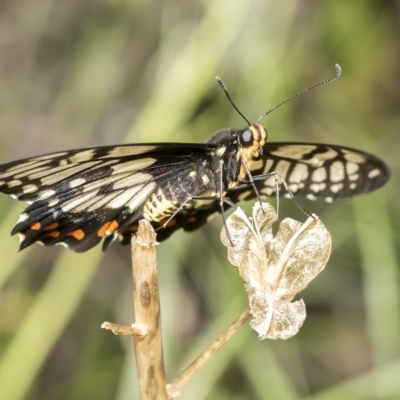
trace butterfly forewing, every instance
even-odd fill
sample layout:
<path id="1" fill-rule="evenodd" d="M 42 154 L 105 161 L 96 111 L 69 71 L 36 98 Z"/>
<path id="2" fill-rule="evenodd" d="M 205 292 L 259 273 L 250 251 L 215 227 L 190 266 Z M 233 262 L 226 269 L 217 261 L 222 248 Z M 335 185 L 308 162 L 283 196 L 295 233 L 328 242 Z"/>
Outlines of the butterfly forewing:
<path id="1" fill-rule="evenodd" d="M 104 237 L 124 228 L 126 235 L 131 235 L 133 231 L 129 227 L 143 217 L 142 211 L 143 205 L 150 195 L 166 182 L 177 182 L 179 176 L 190 172 L 199 155 L 206 154 L 216 146 L 202 144 L 198 145 L 166 143 L 162 144 L 111 146 L 56 153 L 7 163 L 0 166 L 0 191 L 29 204 L 11 233 L 19 235 L 22 249 L 37 241 L 47 245 L 62 244 L 76 251 L 84 251 L 94 246 Z"/>
<path id="2" fill-rule="evenodd" d="M 276 142 L 267 144 L 264 149 L 264 157 L 253 164 L 252 173 L 259 191 L 263 194 L 269 196 L 274 195 L 276 190 L 275 176 L 271 176 L 265 179 L 259 180 L 262 176 L 275 172 L 280 175 L 277 178 L 280 190 L 285 194 L 285 189 L 282 183 L 282 178 L 292 193 L 297 196 L 307 197 L 312 200 L 321 199 L 330 202 L 336 199 L 345 199 L 375 190 L 382 186 L 389 178 L 390 172 L 386 164 L 378 158 L 366 152 L 342 146 L 311 143 Z"/>

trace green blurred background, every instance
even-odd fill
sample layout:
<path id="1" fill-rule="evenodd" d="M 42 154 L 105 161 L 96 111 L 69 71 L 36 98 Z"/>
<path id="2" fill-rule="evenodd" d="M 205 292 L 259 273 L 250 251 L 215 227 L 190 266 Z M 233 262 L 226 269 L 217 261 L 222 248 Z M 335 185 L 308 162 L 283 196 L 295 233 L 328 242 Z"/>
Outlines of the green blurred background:
<path id="1" fill-rule="evenodd" d="M 288 103 L 262 121 L 269 131 L 269 139 L 324 142 L 353 146 L 382 156 L 392 168 L 393 178 L 383 190 L 348 202 L 329 204 L 300 200 L 303 207 L 319 215 L 333 235 L 333 253 L 325 271 L 299 296 L 306 301 L 308 316 L 298 335 L 287 341 L 260 341 L 247 324 L 182 391 L 181 399 L 400 399 L 400 333 L 398 253 L 400 215 L 399 198 L 400 136 L 400 5 L 399 1 L 347 0 L 324 1 L 182 0 L 153 1 L 135 0 L 1 0 L 0 5 L 0 161 L 63 149 L 129 142 L 166 141 L 202 142 L 219 128 L 244 125 L 214 80 L 215 74 L 223 77 L 240 109 L 251 121 L 290 95 L 333 74 L 335 62 L 341 65 L 344 73 L 338 81 Z M 0 399 L 138 399 L 132 341 L 99 329 L 104 320 L 128 325 L 133 322 L 129 248 L 115 244 L 104 255 L 99 247 L 84 254 L 74 254 L 63 248 L 45 248 L 36 245 L 17 254 L 18 240 L 9 234 L 24 206 L 5 196 L 0 196 Z M 225 249 L 219 241 L 222 218 L 218 218 L 196 233 L 179 232 L 158 247 L 166 369 L 169 382 L 225 328 L 247 305 L 242 283 L 234 267 L 227 262 Z M 305 218 L 290 201 L 282 200 L 281 217 Z"/>

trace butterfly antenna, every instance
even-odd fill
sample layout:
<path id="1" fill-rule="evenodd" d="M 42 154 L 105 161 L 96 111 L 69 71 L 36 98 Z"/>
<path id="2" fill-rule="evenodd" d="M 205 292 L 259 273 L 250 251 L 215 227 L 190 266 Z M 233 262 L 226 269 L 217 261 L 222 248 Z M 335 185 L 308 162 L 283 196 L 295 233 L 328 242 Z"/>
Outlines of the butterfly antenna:
<path id="1" fill-rule="evenodd" d="M 306 89 L 301 91 L 285 100 L 265 113 L 261 115 L 261 117 L 256 121 L 258 122 L 267 115 L 281 106 L 294 98 L 299 96 L 319 86 L 329 83 L 338 79 L 341 74 L 341 68 L 339 64 L 335 64 L 335 67 L 336 71 L 334 75 L 329 78 L 310 87 Z"/>
<path id="2" fill-rule="evenodd" d="M 250 126 L 251 124 L 248 119 L 244 116 L 236 106 L 232 100 L 229 94 L 227 87 L 220 77 L 216 76 L 215 78 L 225 93 L 229 101 L 232 105 L 234 108 L 239 114 L 248 124 Z"/>

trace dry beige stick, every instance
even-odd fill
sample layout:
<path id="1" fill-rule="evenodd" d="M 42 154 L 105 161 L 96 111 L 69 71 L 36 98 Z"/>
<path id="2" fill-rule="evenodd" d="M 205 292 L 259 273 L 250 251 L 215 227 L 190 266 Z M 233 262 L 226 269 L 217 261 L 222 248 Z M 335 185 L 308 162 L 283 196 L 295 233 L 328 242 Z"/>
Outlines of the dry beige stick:
<path id="1" fill-rule="evenodd" d="M 135 321 L 135 326 L 143 331 L 144 336 L 135 335 L 134 340 L 140 395 L 140 400 L 167 400 L 166 383 L 163 358 L 161 334 L 160 304 L 159 298 L 156 251 L 156 235 L 150 223 L 145 220 L 140 220 L 137 235 L 132 237 L 132 252 L 133 286 Z"/>
<path id="2" fill-rule="evenodd" d="M 176 379 L 172 384 L 168 385 L 168 395 L 170 399 L 176 397 L 179 393 L 180 390 L 184 385 L 191 377 L 194 373 L 198 371 L 205 363 L 211 357 L 221 348 L 246 321 L 250 316 L 250 309 L 248 306 L 245 311 L 211 344 L 206 350 L 183 371 Z"/>
<path id="3" fill-rule="evenodd" d="M 139 336 L 145 336 L 146 332 L 141 328 L 135 325 L 130 326 L 132 327 L 117 324 L 109 322 L 104 322 L 101 326 L 101 328 L 105 329 L 110 330 L 116 335 L 128 335 L 132 336 L 136 335 Z"/>

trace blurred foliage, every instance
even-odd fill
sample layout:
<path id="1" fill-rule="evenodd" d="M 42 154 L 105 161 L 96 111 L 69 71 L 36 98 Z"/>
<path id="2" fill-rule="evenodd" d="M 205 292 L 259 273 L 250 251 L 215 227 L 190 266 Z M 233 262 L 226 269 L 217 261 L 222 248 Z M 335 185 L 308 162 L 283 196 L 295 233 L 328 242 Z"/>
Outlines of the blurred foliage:
<path id="1" fill-rule="evenodd" d="M 340 80 L 290 102 L 263 120 L 272 140 L 295 140 L 334 143 L 356 147 L 384 157 L 392 168 L 393 178 L 383 190 L 354 200 L 331 205 L 300 200 L 305 208 L 318 214 L 332 234 L 334 251 L 325 271 L 302 294 L 309 314 L 298 336 L 285 342 L 260 341 L 246 325 L 183 390 L 181 399 L 400 399 L 399 231 L 400 105 L 400 3 L 396 1 L 352 0 L 321 1 L 203 0 L 192 1 L 96 0 L 39 0 L 17 1 L 0 1 L 0 161 L 63 149 L 124 142 L 175 141 L 200 142 L 222 127 L 243 125 L 214 80 L 216 74 L 224 78 L 238 107 L 252 120 L 290 95 L 333 74 L 336 61 L 344 68 Z M 0 195 L 0 398 L 5 399 L 116 399 L 121 400 L 138 398 L 131 339 L 116 337 L 99 328 L 104 320 L 126 324 L 132 323 L 130 248 L 114 245 L 104 255 L 99 248 L 77 255 L 64 249 L 35 246 L 17 254 L 17 239 L 8 235 L 24 206 Z M 166 369 L 170 381 L 245 308 L 245 294 L 236 270 L 226 261 L 226 250 L 219 241 L 221 218 L 217 218 L 202 230 L 191 234 L 179 232 L 158 247 Z M 304 219 L 291 201 L 283 201 L 281 215 Z"/>

